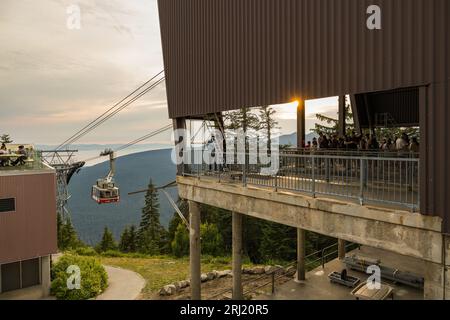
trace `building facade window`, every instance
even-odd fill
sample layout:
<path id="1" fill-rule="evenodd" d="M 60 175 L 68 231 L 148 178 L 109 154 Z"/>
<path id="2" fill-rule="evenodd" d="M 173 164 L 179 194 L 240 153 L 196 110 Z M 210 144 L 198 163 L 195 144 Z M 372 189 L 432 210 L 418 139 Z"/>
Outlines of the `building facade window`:
<path id="1" fill-rule="evenodd" d="M 0 213 L 5 212 L 14 212 L 16 209 L 16 199 L 14 198 L 1 198 L 0 201 Z"/>

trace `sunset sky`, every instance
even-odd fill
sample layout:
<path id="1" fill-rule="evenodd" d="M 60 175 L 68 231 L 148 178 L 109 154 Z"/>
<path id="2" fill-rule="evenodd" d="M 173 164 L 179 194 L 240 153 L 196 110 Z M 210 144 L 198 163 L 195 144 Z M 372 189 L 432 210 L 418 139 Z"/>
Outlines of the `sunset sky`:
<path id="1" fill-rule="evenodd" d="M 43 144 L 58 144 L 64 140 L 162 69 L 163 64 L 157 6 L 157 0 L 1 0 L 0 5 L 0 41 L 2 45 L 0 52 L 0 133 L 9 133 L 17 142 Z M 83 138 L 79 143 L 125 143 L 171 122 L 168 118 L 164 84 L 106 123 L 93 133 Z M 307 127 L 313 127 L 316 111 L 334 116 L 337 112 L 336 97 L 307 103 Z M 295 132 L 295 108 L 288 106 L 277 107 L 279 120 L 283 133 Z M 71 30 L 67 28 L 67 8 L 74 4 L 79 5 L 81 12 L 81 30 Z M 149 141 L 157 143 L 168 142 L 168 135 Z"/>

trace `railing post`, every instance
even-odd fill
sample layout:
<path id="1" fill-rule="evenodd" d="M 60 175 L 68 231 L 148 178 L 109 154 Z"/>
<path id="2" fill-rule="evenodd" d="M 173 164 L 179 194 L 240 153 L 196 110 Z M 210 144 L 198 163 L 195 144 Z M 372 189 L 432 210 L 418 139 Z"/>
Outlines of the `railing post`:
<path id="1" fill-rule="evenodd" d="M 325 166 L 326 182 L 329 183 L 330 181 L 330 160 L 327 156 L 325 163 L 326 168 Z"/>
<path id="2" fill-rule="evenodd" d="M 275 173 L 275 192 L 279 191 L 278 190 L 278 173 Z"/>
<path id="3" fill-rule="evenodd" d="M 275 272 L 272 272 L 271 276 L 272 284 L 272 294 L 276 293 L 275 292 Z"/>
<path id="4" fill-rule="evenodd" d="M 247 170 L 247 166 L 246 168 L 247 160 L 247 155 L 248 154 L 244 153 L 244 161 L 243 168 L 242 172 L 243 170 L 243 176 L 242 178 L 243 182 L 243 186 L 246 187 L 247 185 L 247 176 L 246 178 Z"/>
<path id="5" fill-rule="evenodd" d="M 313 155 L 311 159 L 312 165 L 311 163 L 312 169 L 311 168 L 312 172 L 312 193 L 314 199 L 316 197 L 315 188 L 315 158 Z"/>
<path id="6" fill-rule="evenodd" d="M 326 248 L 322 249 L 321 257 L 321 261 L 322 269 L 326 268 L 325 267 L 325 256 L 324 258 L 325 253 L 325 249 Z"/>
<path id="7" fill-rule="evenodd" d="M 360 196 L 359 194 L 360 205 L 363 205 L 364 203 L 364 192 L 365 174 L 365 163 L 363 158 L 361 158 L 360 161 Z"/>

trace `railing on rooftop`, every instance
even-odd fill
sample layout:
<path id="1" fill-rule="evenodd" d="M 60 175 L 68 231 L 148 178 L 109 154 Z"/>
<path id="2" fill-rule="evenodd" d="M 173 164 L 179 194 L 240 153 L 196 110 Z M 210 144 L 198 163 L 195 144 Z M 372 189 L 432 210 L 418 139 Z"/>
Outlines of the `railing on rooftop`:
<path id="1" fill-rule="evenodd" d="M 48 168 L 43 162 L 42 157 L 42 152 L 35 150 L 26 150 L 26 156 L 20 161 L 14 165 L 15 161 L 19 158 L 24 156 L 17 154 L 13 151 L 9 153 L 0 155 L 0 172 L 17 171 L 41 170 Z"/>
<path id="2" fill-rule="evenodd" d="M 357 201 L 362 205 L 368 203 L 391 205 L 399 206 L 414 211 L 419 208 L 419 160 L 416 154 L 405 152 L 396 152 L 392 153 L 378 152 L 332 153 L 328 154 L 324 152 L 282 152 L 278 156 L 279 166 L 275 174 L 265 174 L 260 170 L 268 166 L 259 163 L 255 164 L 249 164 L 249 159 L 255 159 L 255 155 L 246 154 L 244 164 L 229 163 L 221 164 L 183 164 L 183 175 L 187 176 L 206 177 L 214 178 L 222 182 L 229 182 L 240 183 L 245 186 L 249 185 L 269 187 L 278 190 L 285 190 L 308 193 L 314 197 L 322 195 L 348 199 Z M 191 152 L 191 159 L 202 159 L 204 151 L 196 150 Z M 226 154 L 222 158 L 227 159 Z M 238 157 L 234 155 L 234 160 Z"/>

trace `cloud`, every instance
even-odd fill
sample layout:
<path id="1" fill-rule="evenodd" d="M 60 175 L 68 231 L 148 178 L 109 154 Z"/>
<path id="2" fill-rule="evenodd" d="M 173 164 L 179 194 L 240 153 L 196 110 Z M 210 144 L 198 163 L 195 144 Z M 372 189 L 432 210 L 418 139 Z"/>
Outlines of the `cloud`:
<path id="1" fill-rule="evenodd" d="M 149 1 L 133 0 L 122 1 L 116 0 L 20 0 L 1 0 L 0 5 L 0 39 L 2 46 L 0 53 L 0 132 L 8 132 L 19 141 L 33 141 L 42 144 L 58 143 L 114 104 L 163 68 L 156 0 Z M 162 85 L 117 116 L 120 126 L 122 139 L 135 138 L 137 122 L 145 123 L 148 131 L 159 126 L 162 121 L 167 122 L 165 87 Z M 66 8 L 73 4 L 80 4 L 82 24 L 81 30 L 69 30 L 66 26 Z M 97 135 L 106 141 L 114 121 L 108 121 Z M 110 143 L 118 136 L 111 134 Z"/>

